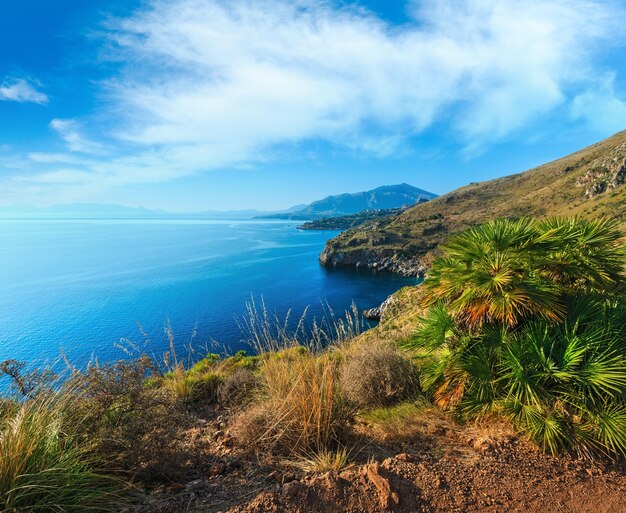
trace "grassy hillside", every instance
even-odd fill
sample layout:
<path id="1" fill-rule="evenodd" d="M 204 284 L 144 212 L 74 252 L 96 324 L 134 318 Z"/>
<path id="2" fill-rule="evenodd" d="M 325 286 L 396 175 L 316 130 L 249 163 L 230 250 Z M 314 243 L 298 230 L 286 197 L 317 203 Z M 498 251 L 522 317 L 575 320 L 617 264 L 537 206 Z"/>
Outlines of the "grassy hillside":
<path id="1" fill-rule="evenodd" d="M 565 157 L 525 172 L 481 183 L 473 183 L 432 200 L 415 206 L 397 216 L 373 221 L 347 231 L 328 242 L 319 260 L 325 265 L 370 267 L 402 272 L 409 274 L 422 271 L 427 268 L 437 245 L 450 234 L 495 218 L 528 215 L 538 217 L 557 215 L 569 216 L 578 215 L 589 217 L 606 216 L 616 218 L 626 227 L 626 130 L 607 139 Z"/>

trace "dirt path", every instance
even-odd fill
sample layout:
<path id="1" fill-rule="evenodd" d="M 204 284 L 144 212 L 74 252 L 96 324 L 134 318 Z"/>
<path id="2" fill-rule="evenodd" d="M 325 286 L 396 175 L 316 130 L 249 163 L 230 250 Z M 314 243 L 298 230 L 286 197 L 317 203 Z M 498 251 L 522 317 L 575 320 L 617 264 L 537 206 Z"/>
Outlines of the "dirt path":
<path id="1" fill-rule="evenodd" d="M 290 513 L 328 513 L 349 512 L 362 513 L 403 512 L 587 512 L 626 513 L 626 476 L 623 469 L 585 466 L 575 461 L 552 459 L 527 448 L 514 445 L 503 450 L 480 454 L 473 462 L 462 455 L 446 454 L 439 459 L 427 454 L 401 454 L 383 461 L 338 474 L 333 473 L 284 484 L 280 491 L 262 493 L 248 503 L 231 509 L 228 513 L 259 513 L 263 512 Z"/>
<path id="2" fill-rule="evenodd" d="M 361 463 L 347 470 L 318 475 L 299 473 L 291 467 L 267 466 L 237 450 L 228 436 L 210 426 L 194 431 L 195 455 L 203 444 L 207 450 L 205 463 L 195 460 L 189 482 L 171 486 L 149 495 L 144 505 L 133 510 L 142 513 L 368 513 L 457 512 L 626 513 L 626 463 L 592 462 L 567 456 L 549 457 L 510 431 L 496 427 L 461 426 L 440 415 L 430 417 L 424 412 L 423 420 L 410 434 L 405 430 L 396 438 L 377 438 L 367 426 L 355 426 L 355 444 L 361 443 L 363 448 L 355 458 Z"/>
<path id="3" fill-rule="evenodd" d="M 509 431 L 458 425 L 440 416 L 425 420 L 409 440 L 372 441 L 361 457 L 377 461 L 342 472 L 308 477 L 282 485 L 279 489 L 261 493 L 253 499 L 230 509 L 229 513 L 310 513 L 455 512 L 509 512 L 626 513 L 626 463 L 591 462 L 566 456 L 550 457 Z"/>

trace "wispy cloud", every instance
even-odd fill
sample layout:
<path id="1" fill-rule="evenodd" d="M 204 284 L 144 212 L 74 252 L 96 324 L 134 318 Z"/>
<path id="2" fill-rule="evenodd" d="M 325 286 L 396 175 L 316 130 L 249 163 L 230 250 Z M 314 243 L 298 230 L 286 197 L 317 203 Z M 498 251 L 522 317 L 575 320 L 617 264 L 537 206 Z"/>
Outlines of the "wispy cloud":
<path id="1" fill-rule="evenodd" d="M 42 104 L 48 103 L 48 96 L 38 90 L 34 84 L 22 78 L 7 78 L 0 86 L 0 101 L 27 102 Z"/>
<path id="2" fill-rule="evenodd" d="M 74 177 L 77 186 L 104 187 L 165 181 L 211 169 L 245 164 L 265 159 L 274 147 L 319 140 L 376 156 L 390 156 L 412 138 L 436 126 L 475 150 L 502 140 L 560 108 L 596 123 L 602 122 L 595 113 L 577 106 L 606 91 L 605 70 L 596 66 L 596 53 L 608 45 L 624 44 L 619 26 L 623 13 L 618 2 L 594 0 L 498 0 L 413 1 L 407 4 L 413 21 L 396 27 L 363 9 L 329 1 L 297 0 L 155 0 L 126 18 L 108 21 L 105 28 L 106 55 L 119 64 L 119 71 L 103 85 L 108 110 L 93 116 L 107 138 L 107 146 L 83 135 L 77 120 L 55 119 L 50 124 L 73 152 L 91 154 L 72 159 L 58 155 L 38 158 L 49 167 L 33 181 L 67 185 Z M 616 107 L 624 106 L 615 95 Z"/>
<path id="3" fill-rule="evenodd" d="M 198 144 L 219 146 L 238 139 L 251 151 L 273 144 L 318 137 L 339 144 L 366 141 L 373 126 L 383 134 L 404 137 L 421 132 L 439 120 L 448 120 L 458 135 L 471 141 L 481 139 L 488 143 L 505 136 L 567 100 L 572 87 L 586 83 L 593 66 L 591 57 L 594 46 L 613 36 L 614 4 L 583 0 L 541 1 L 501 1 L 469 0 L 416 2 L 413 11 L 416 23 L 399 28 L 392 27 L 367 12 L 336 7 L 326 2 L 178 0 L 152 3 L 152 7 L 114 25 L 111 35 L 117 51 L 130 65 L 113 90 L 129 122 L 120 136 L 145 144 Z"/>
<path id="4" fill-rule="evenodd" d="M 67 144 L 70 150 L 74 152 L 97 154 L 105 153 L 104 145 L 87 139 L 82 133 L 79 125 L 77 121 L 69 119 L 60 119 L 56 118 L 51 121 L 49 125 Z"/>
<path id="5" fill-rule="evenodd" d="M 615 78 L 611 73 L 598 79 L 598 86 L 593 88 L 589 88 L 574 98 L 572 106 L 572 114 L 575 119 L 582 118 L 586 119 L 594 128 L 600 131 L 616 132 L 626 129 L 626 94 L 621 98 L 618 96 L 613 83 Z"/>

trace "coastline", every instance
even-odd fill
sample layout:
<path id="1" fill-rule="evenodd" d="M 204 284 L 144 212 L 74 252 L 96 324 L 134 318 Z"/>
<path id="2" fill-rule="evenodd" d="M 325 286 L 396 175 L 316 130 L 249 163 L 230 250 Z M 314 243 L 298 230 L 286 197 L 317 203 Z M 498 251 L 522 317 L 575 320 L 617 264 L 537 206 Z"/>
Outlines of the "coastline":
<path id="1" fill-rule="evenodd" d="M 418 258 L 414 257 L 402 257 L 395 251 L 391 249 L 368 249 L 362 248 L 339 251 L 333 247 L 331 239 L 320 254 L 319 258 L 320 264 L 326 267 L 339 268 L 351 267 L 357 269 L 365 269 L 378 272 L 387 272 L 406 277 L 423 278 L 428 267 L 425 262 Z"/>

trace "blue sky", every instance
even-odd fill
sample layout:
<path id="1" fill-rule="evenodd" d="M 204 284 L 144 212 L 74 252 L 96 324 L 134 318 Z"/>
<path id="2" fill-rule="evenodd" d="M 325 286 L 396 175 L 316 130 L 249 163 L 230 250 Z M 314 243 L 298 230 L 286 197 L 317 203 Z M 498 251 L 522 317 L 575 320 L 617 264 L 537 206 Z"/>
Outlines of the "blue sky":
<path id="1" fill-rule="evenodd" d="M 184 211 L 249 208 L 278 209 L 332 194 L 406 182 L 440 194 L 467 183 L 519 172 L 584 147 L 626 127 L 626 33 L 623 29 L 626 1 L 563 0 L 341 1 L 184 0 L 148 1 L 21 0 L 0 2 L 0 204 L 112 203 Z"/>

